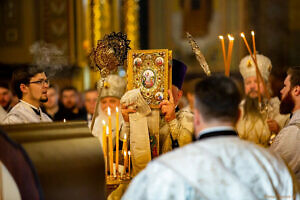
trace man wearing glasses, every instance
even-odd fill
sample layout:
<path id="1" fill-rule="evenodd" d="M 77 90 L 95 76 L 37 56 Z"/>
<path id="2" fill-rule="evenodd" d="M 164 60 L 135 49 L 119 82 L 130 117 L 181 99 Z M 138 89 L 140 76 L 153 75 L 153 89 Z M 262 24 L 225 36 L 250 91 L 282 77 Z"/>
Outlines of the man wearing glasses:
<path id="1" fill-rule="evenodd" d="M 12 87 L 15 92 L 20 100 L 20 102 L 13 107 L 4 120 L 4 124 L 30 123 L 47 122 L 53 122 L 45 113 L 43 113 L 40 107 L 40 104 L 48 101 L 47 94 L 47 90 L 49 86 L 49 81 L 46 75 L 42 70 L 35 69 L 31 68 L 24 68 L 17 70 L 13 73 L 12 80 Z"/>

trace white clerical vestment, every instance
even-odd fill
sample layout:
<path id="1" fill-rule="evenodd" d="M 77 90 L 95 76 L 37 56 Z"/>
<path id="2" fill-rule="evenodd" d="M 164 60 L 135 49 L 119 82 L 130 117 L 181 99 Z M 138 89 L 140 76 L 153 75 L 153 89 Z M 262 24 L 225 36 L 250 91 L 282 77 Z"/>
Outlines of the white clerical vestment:
<path id="1" fill-rule="evenodd" d="M 180 110 L 176 114 L 176 118 L 170 122 L 166 122 L 162 116 L 159 127 L 159 134 L 160 154 L 165 153 L 172 150 L 172 145 L 171 134 L 173 139 L 178 141 L 179 147 L 181 147 L 192 142 L 192 137 L 194 129 L 193 126 L 193 114 L 189 112 Z M 130 147 L 133 154 L 139 154 L 139 151 L 149 151 L 150 155 L 150 149 L 142 148 L 138 147 L 146 147 L 150 141 L 140 139 L 142 140 L 138 140 L 138 144 L 136 144 Z M 121 132 L 121 138 L 123 138 L 125 133 L 127 134 L 127 138 L 138 137 L 141 136 L 136 136 L 130 135 L 130 128 L 128 123 L 124 123 Z M 144 163 L 140 166 L 133 166 L 134 168 L 138 168 L 137 172 L 144 168 L 147 164 L 151 158 L 147 159 L 143 157 L 139 157 L 139 162 Z"/>
<path id="2" fill-rule="evenodd" d="M 137 200 L 141 199 L 146 200 L 163 200 L 170 199 L 177 200 L 186 199 L 190 200 L 207 199 L 221 199 L 225 200 L 238 199 L 250 200 L 255 199 L 280 199 L 290 197 L 290 199 L 300 199 L 299 189 L 282 159 L 277 155 L 271 153 L 267 150 L 254 144 L 232 136 L 219 136 L 213 139 L 205 139 L 175 150 L 163 155 L 149 163 L 146 169 L 142 171 L 133 179 L 122 200 Z"/>
<path id="3" fill-rule="evenodd" d="M 174 141 L 178 141 L 179 146 L 184 146 L 192 141 L 193 129 L 193 114 L 187 111 L 180 111 L 176 112 L 176 118 L 169 122 L 164 121 L 164 116 L 160 116 L 160 109 L 150 109 L 150 107 L 144 99 L 138 88 L 125 93 L 121 100 L 121 103 L 132 106 L 136 106 L 137 112 L 129 115 L 129 119 L 130 123 L 123 123 L 119 138 L 124 139 L 124 135 L 126 134 L 126 139 L 129 139 L 130 148 L 132 155 L 133 173 L 136 174 L 145 167 L 152 157 L 158 156 L 158 154 L 165 153 L 172 150 L 172 145 L 171 134 Z M 159 136 L 154 139 L 153 134 Z M 159 152 L 156 150 L 158 146 Z"/>
<path id="4" fill-rule="evenodd" d="M 273 151 L 278 153 L 287 163 L 291 169 L 295 174 L 300 184 L 300 110 L 299 110 L 295 112 L 294 112 L 292 117 L 289 122 L 279 133 L 276 137 L 270 148 Z"/>
<path id="5" fill-rule="evenodd" d="M 243 106 L 245 102 L 243 101 L 240 106 L 241 112 L 241 116 L 236 126 L 237 131 L 240 137 L 241 138 L 250 141 L 268 148 L 269 145 L 269 141 L 272 134 L 271 133 L 268 126 L 266 117 L 265 119 L 254 116 L 248 115 L 246 118 L 245 115 Z M 272 108 L 272 109 L 269 110 L 269 118 L 273 119 L 277 122 L 281 129 L 285 124 L 289 118 L 289 116 L 287 115 L 281 115 L 279 112 L 279 107 L 280 103 L 279 99 L 277 97 L 270 99 L 270 104 Z"/>
<path id="6" fill-rule="evenodd" d="M 7 114 L 7 113 L 4 108 L 0 105 L 0 124 L 2 124 L 4 119 L 5 119 L 5 118 Z"/>
<path id="7" fill-rule="evenodd" d="M 52 122 L 51 118 L 46 114 L 42 112 L 41 108 L 37 108 L 34 106 L 22 100 L 12 108 L 4 120 L 3 124 L 12 124 L 31 123 L 48 122 Z M 33 110 L 36 109 L 39 113 L 39 114 Z"/>

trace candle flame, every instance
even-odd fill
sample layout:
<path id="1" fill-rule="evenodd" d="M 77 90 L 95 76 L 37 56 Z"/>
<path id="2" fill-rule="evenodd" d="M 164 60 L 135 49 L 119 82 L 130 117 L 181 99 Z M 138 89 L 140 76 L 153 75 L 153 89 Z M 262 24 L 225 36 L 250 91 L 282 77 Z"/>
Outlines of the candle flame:
<path id="1" fill-rule="evenodd" d="M 229 40 L 234 40 L 234 36 L 233 38 L 229 33 L 228 36 Z"/>
<path id="2" fill-rule="evenodd" d="M 120 111 L 119 110 L 117 106 L 116 108 L 116 112 Z"/>
<path id="3" fill-rule="evenodd" d="M 102 124 L 105 125 L 106 124 L 104 119 L 103 121 L 102 119 Z"/>
<path id="4" fill-rule="evenodd" d="M 124 134 L 124 140 L 126 140 L 126 134 Z"/>
<path id="5" fill-rule="evenodd" d="M 106 134 L 109 135 L 109 127 L 107 125 L 106 130 Z"/>
<path id="6" fill-rule="evenodd" d="M 129 157 L 131 154 L 131 152 L 129 150 L 128 153 Z"/>
<path id="7" fill-rule="evenodd" d="M 111 116 L 111 112 L 110 107 L 108 107 L 107 112 L 108 116 Z"/>
<path id="8" fill-rule="evenodd" d="M 220 34 L 219 39 L 223 40 L 224 39 L 222 35 L 221 36 Z"/>
<path id="9" fill-rule="evenodd" d="M 66 119 L 63 119 L 64 124 L 66 121 Z"/>
<path id="10" fill-rule="evenodd" d="M 245 37 L 244 33 L 241 33 L 241 37 Z"/>
<path id="11" fill-rule="evenodd" d="M 254 36 L 255 35 L 254 31 L 251 31 L 251 35 Z"/>
<path id="12" fill-rule="evenodd" d="M 126 151 L 124 151 L 124 156 L 126 156 Z"/>

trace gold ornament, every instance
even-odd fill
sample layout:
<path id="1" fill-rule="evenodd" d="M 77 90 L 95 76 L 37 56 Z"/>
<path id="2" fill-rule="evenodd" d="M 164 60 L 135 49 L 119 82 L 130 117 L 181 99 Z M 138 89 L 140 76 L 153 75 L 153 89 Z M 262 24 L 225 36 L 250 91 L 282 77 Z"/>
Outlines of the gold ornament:
<path id="1" fill-rule="evenodd" d="M 188 32 L 186 32 L 186 36 L 189 41 L 190 44 L 195 55 L 197 60 L 207 76 L 210 76 L 211 74 L 210 68 L 209 67 L 206 61 L 204 56 L 201 52 L 199 47 L 197 43 Z"/>
<path id="2" fill-rule="evenodd" d="M 101 75 L 106 77 L 109 73 L 110 72 L 116 71 L 119 65 L 123 65 L 127 57 L 127 53 L 128 49 L 130 49 L 129 45 L 130 41 L 128 40 L 127 39 L 127 35 L 120 32 L 117 33 L 113 32 L 112 33 L 105 35 L 103 39 L 98 41 L 97 46 L 97 47 L 93 49 L 90 55 L 91 61 L 92 66 L 97 70 L 100 71 Z"/>

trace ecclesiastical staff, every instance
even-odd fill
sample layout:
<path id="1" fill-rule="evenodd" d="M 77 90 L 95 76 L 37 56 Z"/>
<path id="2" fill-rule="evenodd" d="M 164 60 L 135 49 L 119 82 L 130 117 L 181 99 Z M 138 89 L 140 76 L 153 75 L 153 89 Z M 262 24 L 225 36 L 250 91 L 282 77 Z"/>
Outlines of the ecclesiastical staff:
<path id="1" fill-rule="evenodd" d="M 94 114 L 90 128 L 92 132 L 94 126 L 95 120 L 98 115 L 98 110 L 100 99 L 102 89 L 104 85 L 105 79 L 110 73 L 117 71 L 119 65 L 123 65 L 127 57 L 127 53 L 128 49 L 130 49 L 129 45 L 130 41 L 127 39 L 127 35 L 120 32 L 117 33 L 113 32 L 110 34 L 105 35 L 103 39 L 98 41 L 97 47 L 93 49 L 90 55 L 91 64 L 95 69 L 99 71 L 101 76 L 100 83 L 98 86 L 99 93 Z"/>

